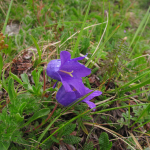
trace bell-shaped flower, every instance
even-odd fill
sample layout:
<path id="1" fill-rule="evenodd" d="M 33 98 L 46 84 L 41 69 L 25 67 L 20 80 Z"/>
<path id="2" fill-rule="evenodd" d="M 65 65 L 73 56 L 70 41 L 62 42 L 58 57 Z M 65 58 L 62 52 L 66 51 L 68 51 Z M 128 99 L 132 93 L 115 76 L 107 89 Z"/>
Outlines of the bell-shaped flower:
<path id="1" fill-rule="evenodd" d="M 62 82 L 63 85 L 66 91 L 67 92 L 71 92 L 72 90 L 71 86 L 73 86 L 80 94 L 84 94 L 85 92 L 85 90 L 84 85 L 82 81 L 82 77 L 84 77 L 90 74 L 92 70 L 86 67 L 82 64 L 77 61 L 84 59 L 86 57 L 79 57 L 72 59 L 70 53 L 66 51 L 61 51 L 60 55 L 60 59 L 53 60 L 48 63 L 46 71 L 47 71 L 47 75 L 52 78 Z"/>
<path id="2" fill-rule="evenodd" d="M 64 86 L 62 85 L 58 91 L 56 95 L 56 98 L 58 102 L 64 106 L 67 106 L 74 103 L 80 99 L 80 98 L 93 91 L 93 90 L 88 89 L 90 88 L 85 87 L 85 94 L 83 95 L 81 94 L 72 87 L 71 86 L 72 90 L 71 92 L 66 92 Z M 95 91 L 82 100 L 82 102 L 84 102 L 88 104 L 91 109 L 97 106 L 92 102 L 90 100 L 97 96 L 101 95 L 103 93 L 100 91 Z M 96 110 L 94 109 L 93 109 L 94 111 Z"/>

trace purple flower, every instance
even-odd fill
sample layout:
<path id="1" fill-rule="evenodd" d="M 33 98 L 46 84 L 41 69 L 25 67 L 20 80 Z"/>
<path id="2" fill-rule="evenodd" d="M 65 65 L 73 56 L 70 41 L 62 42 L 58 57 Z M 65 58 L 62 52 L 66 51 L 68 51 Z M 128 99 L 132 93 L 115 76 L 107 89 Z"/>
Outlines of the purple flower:
<path id="1" fill-rule="evenodd" d="M 89 93 L 93 91 L 94 90 L 91 90 L 86 87 L 85 88 L 85 94 L 81 95 L 83 94 L 81 94 L 72 87 L 72 90 L 74 90 L 70 92 L 66 92 L 64 86 L 62 85 L 58 91 L 56 97 L 57 101 L 64 106 L 67 106 L 75 102 L 81 98 L 83 96 L 84 96 Z M 84 99 L 81 101 L 87 103 L 91 109 L 97 106 L 92 102 L 90 100 L 97 96 L 101 95 L 103 93 L 100 91 L 95 91 L 92 93 Z M 94 110 L 95 112 L 95 109 Z"/>
<path id="2" fill-rule="evenodd" d="M 47 75 L 52 78 L 62 82 L 63 85 L 66 91 L 67 92 L 71 92 L 72 90 L 71 86 L 75 88 L 80 94 L 84 94 L 85 93 L 85 89 L 84 85 L 82 81 L 82 77 L 84 77 L 90 74 L 92 70 L 86 67 L 82 64 L 77 61 L 80 60 L 84 59 L 84 57 L 79 57 L 72 59 L 70 53 L 66 51 L 61 51 L 60 55 L 60 59 L 53 60 L 48 63 L 46 71 L 47 71 Z"/>

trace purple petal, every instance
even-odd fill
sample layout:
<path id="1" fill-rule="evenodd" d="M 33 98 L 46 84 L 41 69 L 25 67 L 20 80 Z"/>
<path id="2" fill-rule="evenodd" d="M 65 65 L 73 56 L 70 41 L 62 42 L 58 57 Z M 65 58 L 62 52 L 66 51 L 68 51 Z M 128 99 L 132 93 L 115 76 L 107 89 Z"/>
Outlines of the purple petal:
<path id="1" fill-rule="evenodd" d="M 71 58 L 71 54 L 69 52 L 65 51 L 61 51 L 60 56 L 61 62 L 61 66 L 66 62 L 70 60 Z"/>
<path id="2" fill-rule="evenodd" d="M 73 91 L 71 92 L 66 92 L 64 86 L 61 86 L 56 95 L 56 98 L 59 103 L 65 106 L 67 106 L 74 102 L 77 98 L 75 93 Z"/>
<path id="3" fill-rule="evenodd" d="M 69 84 L 67 84 L 69 83 L 63 80 L 61 80 L 62 83 L 64 87 L 66 92 L 72 92 L 72 90 Z"/>
<path id="4" fill-rule="evenodd" d="M 48 64 L 46 70 L 48 76 L 59 81 L 60 81 L 60 77 L 58 73 L 61 63 L 60 59 L 55 59 L 57 60 L 51 60 Z"/>
<path id="5" fill-rule="evenodd" d="M 74 61 L 83 60 L 86 56 L 87 58 L 88 53 L 83 57 L 79 57 L 71 59 Z"/>
<path id="6" fill-rule="evenodd" d="M 84 102 L 87 103 L 90 108 L 92 109 L 93 108 L 97 106 L 93 103 L 94 102 L 89 101 Z M 95 111 L 95 109 L 92 110 Z"/>
<path id="7" fill-rule="evenodd" d="M 92 99 L 95 97 L 101 95 L 102 93 L 101 91 L 95 91 L 85 98 L 83 101 L 84 102 L 90 101 Z M 86 92 L 87 95 L 89 92 L 88 93 Z M 91 92 L 91 91 L 90 91 Z"/>
<path id="8" fill-rule="evenodd" d="M 88 68 L 76 61 L 72 61 L 72 60 L 68 62 L 66 62 L 62 67 L 61 65 L 60 70 L 63 70 L 69 72 L 73 71 L 72 75 L 74 76 L 72 77 L 79 78 L 84 77 L 90 74 L 91 73 L 91 69 Z"/>
<path id="9" fill-rule="evenodd" d="M 83 60 L 86 56 L 84 57 L 79 57 L 71 59 L 73 61 Z"/>
<path id="10" fill-rule="evenodd" d="M 58 91 L 56 97 L 57 101 L 62 104 L 62 105 L 67 106 L 71 104 L 72 104 L 78 100 L 83 96 L 84 96 L 90 92 L 93 90 L 91 90 L 86 87 L 85 86 L 86 92 L 86 94 L 82 95 L 77 91 L 66 92 L 65 87 L 62 85 Z M 92 108 L 96 107 L 96 106 L 93 102 L 89 101 L 96 96 L 98 96 L 102 94 L 102 92 L 100 91 L 94 91 L 93 93 L 88 96 L 88 97 L 81 101 L 87 103 L 92 110 L 93 109 L 95 111 L 95 109 Z M 73 90 L 73 87 L 70 88 Z"/>
<path id="11" fill-rule="evenodd" d="M 57 82 L 55 82 L 54 86 L 53 84 L 53 89 L 57 86 L 58 80 Z"/>
<path id="12" fill-rule="evenodd" d="M 68 92 L 71 90 L 72 92 L 70 85 L 76 89 L 76 91 L 78 91 L 81 95 L 85 95 L 85 87 L 82 81 L 82 79 L 78 79 L 70 77 L 68 77 L 61 75 L 61 81 L 67 93 Z"/>
<path id="13" fill-rule="evenodd" d="M 88 104 L 91 109 L 95 107 L 97 106 L 92 102 L 90 102 L 90 100 L 97 96 L 101 95 L 103 93 L 100 91 L 94 91 L 94 92 L 89 95 L 89 96 L 82 100 L 84 102 Z M 86 94 L 88 94 L 88 93 L 93 91 L 87 88 L 86 89 Z M 95 111 L 95 109 L 92 110 Z"/>
<path id="14" fill-rule="evenodd" d="M 85 95 L 85 87 L 82 81 L 82 78 L 81 80 L 77 79 L 72 79 L 74 80 L 68 81 L 69 84 L 73 86 L 76 90 L 77 91 L 82 95 Z"/>

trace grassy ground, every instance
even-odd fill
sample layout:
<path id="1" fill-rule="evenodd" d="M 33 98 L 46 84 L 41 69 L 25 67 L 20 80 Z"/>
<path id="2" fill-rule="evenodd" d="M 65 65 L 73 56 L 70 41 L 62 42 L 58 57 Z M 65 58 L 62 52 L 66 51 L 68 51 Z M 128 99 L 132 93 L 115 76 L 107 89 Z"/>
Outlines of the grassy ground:
<path id="1" fill-rule="evenodd" d="M 0 150 L 6 150 L 39 149 L 46 150 L 50 149 L 55 150 L 59 149 L 78 150 L 106 150 L 113 149 L 117 150 L 126 149 L 141 149 L 148 150 L 150 140 L 149 135 L 150 131 L 150 107 L 149 103 L 150 99 L 149 94 L 150 73 L 149 68 L 150 60 L 149 56 L 150 50 L 149 37 L 150 33 L 149 8 L 149 0 L 138 1 L 130 0 L 106 0 L 100 1 L 94 0 L 90 1 L 86 0 L 81 1 L 75 0 L 60 0 L 56 1 L 45 0 L 41 1 L 35 0 L 2 0 L 0 3 L 0 30 L 6 36 L 0 35 L 0 95 Z M 84 103 L 75 104 L 69 107 L 65 107 L 59 104 L 56 99 L 56 94 L 61 84 L 60 82 L 54 90 L 53 87 L 55 81 L 46 75 L 45 68 L 50 60 L 60 58 L 60 52 L 64 50 L 69 51 L 73 58 L 88 54 L 86 58 L 80 62 L 91 69 L 92 73 L 83 79 L 84 85 L 93 90 L 98 90 L 102 91 L 102 95 L 94 98 L 92 101 L 96 104 L 96 111 L 93 111 Z"/>

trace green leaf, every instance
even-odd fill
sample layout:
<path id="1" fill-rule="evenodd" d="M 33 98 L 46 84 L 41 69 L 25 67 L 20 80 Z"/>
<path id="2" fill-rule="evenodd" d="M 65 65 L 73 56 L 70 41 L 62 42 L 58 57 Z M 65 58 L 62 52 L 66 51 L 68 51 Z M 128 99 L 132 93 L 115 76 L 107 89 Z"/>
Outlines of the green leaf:
<path id="1" fill-rule="evenodd" d="M 14 81 L 11 77 L 8 82 L 8 93 L 10 100 L 13 100 L 16 96 L 15 90 L 14 87 Z"/>
<path id="2" fill-rule="evenodd" d="M 14 79 L 19 83 L 22 85 L 23 85 L 23 83 L 20 78 L 17 78 L 19 77 L 14 74 L 10 72 L 10 74 L 12 77 Z"/>
<path id="3" fill-rule="evenodd" d="M 51 138 L 54 142 L 59 143 L 59 140 L 53 136 L 51 137 L 53 138 Z"/>
<path id="4" fill-rule="evenodd" d="M 25 74 L 21 74 L 21 79 L 22 77 L 23 82 L 28 84 L 29 82 L 27 74 L 23 73 Z"/>
<path id="5" fill-rule="evenodd" d="M 3 66 L 3 62 L 2 55 L 0 55 L 0 80 L 1 78 L 2 70 Z"/>
<path id="6" fill-rule="evenodd" d="M 4 69 L 2 76 L 2 85 L 7 92 L 8 92 L 8 86 L 6 85 L 6 81 L 4 73 L 5 73 L 5 71 Z"/>
<path id="7" fill-rule="evenodd" d="M 83 150 L 93 150 L 94 148 L 93 142 L 90 141 L 89 143 L 85 144 Z"/>
<path id="8" fill-rule="evenodd" d="M 28 75 L 24 73 L 25 74 L 21 74 L 21 77 L 24 83 L 23 82 L 23 87 L 31 92 L 33 92 L 33 89 L 29 82 Z"/>
<path id="9" fill-rule="evenodd" d="M 41 59 L 42 51 L 41 51 L 37 42 L 31 34 L 31 36 L 33 41 L 37 49 L 39 57 L 38 62 L 39 64 L 41 61 Z"/>
<path id="10" fill-rule="evenodd" d="M 23 84 L 23 86 L 25 89 L 31 91 L 29 92 L 33 92 L 33 89 L 31 85 L 29 84 Z"/>
<path id="11" fill-rule="evenodd" d="M 102 132 L 99 138 L 99 140 L 100 150 L 110 150 L 112 146 L 112 142 L 109 143 L 109 141 L 108 134 L 106 132 Z"/>
<path id="12" fill-rule="evenodd" d="M 65 135 L 63 136 L 71 134 L 75 129 L 76 128 L 76 124 L 70 124 L 64 127 L 63 135 Z"/>
<path id="13" fill-rule="evenodd" d="M 0 150 L 8 150 L 9 146 L 10 146 L 10 142 L 8 141 L 0 141 Z"/>
<path id="14" fill-rule="evenodd" d="M 22 118 L 21 116 L 18 112 L 16 115 L 15 113 L 15 121 L 18 122 L 22 122 L 24 119 L 24 115 Z"/>
<path id="15" fill-rule="evenodd" d="M 21 116 L 22 114 L 24 109 L 27 104 L 26 102 L 23 102 L 19 108 L 19 112 Z"/>
<path id="16" fill-rule="evenodd" d="M 57 90 L 55 89 L 51 87 L 51 88 L 46 89 L 45 92 L 45 93 L 49 91 L 53 91 L 52 92 Z"/>
<path id="17" fill-rule="evenodd" d="M 32 86 L 33 91 L 36 95 L 37 94 L 37 90 L 33 84 Z"/>
<path id="18" fill-rule="evenodd" d="M 63 138 L 63 142 L 69 144 L 75 144 L 80 142 L 81 138 L 71 135 L 68 135 Z"/>
<path id="19" fill-rule="evenodd" d="M 44 85 L 41 83 L 40 82 L 36 88 L 37 88 L 37 94 L 40 95 L 44 92 L 41 91 L 43 91 L 42 87 Z"/>
<path id="20" fill-rule="evenodd" d="M 77 11 L 73 6 L 71 9 L 76 17 L 79 17 L 79 15 Z"/>
<path id="21" fill-rule="evenodd" d="M 48 108 L 43 108 L 45 109 L 42 109 L 37 112 L 32 116 L 28 122 L 27 122 L 22 126 L 21 127 L 21 128 L 28 125 L 29 124 L 33 121 L 37 119 L 47 115 L 50 111 Z"/>
<path id="22" fill-rule="evenodd" d="M 32 74 L 35 85 L 35 87 L 37 87 L 39 82 L 40 76 L 43 69 L 41 67 L 38 71 L 37 73 L 36 69 L 32 71 L 32 73 L 30 74 Z"/>

